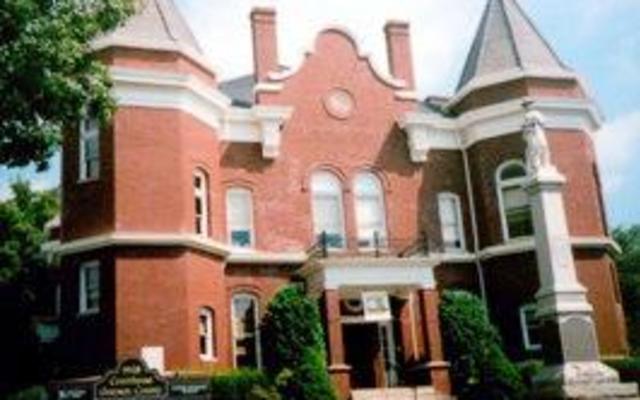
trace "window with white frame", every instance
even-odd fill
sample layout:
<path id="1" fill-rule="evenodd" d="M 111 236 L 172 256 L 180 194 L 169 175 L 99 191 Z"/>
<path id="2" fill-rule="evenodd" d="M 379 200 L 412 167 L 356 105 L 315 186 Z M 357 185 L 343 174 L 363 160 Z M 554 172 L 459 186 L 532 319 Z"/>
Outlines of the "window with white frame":
<path id="1" fill-rule="evenodd" d="M 253 213 L 252 194 L 250 190 L 243 188 L 231 188 L 227 190 L 226 198 L 227 220 L 228 238 L 230 243 L 236 247 L 252 247 L 254 244 Z"/>
<path id="2" fill-rule="evenodd" d="M 311 180 L 312 204 L 314 232 L 316 238 L 321 239 L 325 234 L 326 243 L 327 247 L 335 249 L 341 249 L 345 247 L 345 235 L 341 184 L 338 178 L 332 173 L 325 171 L 321 171 L 313 174 Z"/>
<path id="3" fill-rule="evenodd" d="M 537 351 L 542 348 L 541 339 L 541 331 L 542 327 L 539 318 L 536 317 L 536 308 L 535 304 L 528 304 L 520 307 L 520 320 L 524 346 L 527 351 Z"/>
<path id="4" fill-rule="evenodd" d="M 377 176 L 369 172 L 357 174 L 354 183 L 355 204 L 358 238 L 358 247 L 365 248 L 382 247 L 386 246 L 386 221 L 384 197 L 382 184 Z"/>
<path id="5" fill-rule="evenodd" d="M 100 168 L 100 148 L 99 144 L 100 132 L 100 126 L 98 118 L 84 118 L 80 123 L 79 136 L 79 181 L 95 180 L 99 178 Z"/>
<path id="6" fill-rule="evenodd" d="M 261 354 L 259 324 L 259 304 L 256 296 L 244 293 L 234 295 L 232 299 L 232 323 L 233 337 L 234 363 L 235 367 L 261 368 Z"/>
<path id="7" fill-rule="evenodd" d="M 461 205 L 459 196 L 453 193 L 440 193 L 438 196 L 438 208 L 444 252 L 462 252 L 466 250 Z"/>
<path id="8" fill-rule="evenodd" d="M 208 235 L 208 188 L 207 179 L 205 173 L 200 170 L 196 170 L 193 177 L 194 193 L 195 232 L 199 235 L 206 236 Z"/>
<path id="9" fill-rule="evenodd" d="M 199 351 L 201 359 L 210 360 L 215 357 L 215 344 L 214 325 L 215 319 L 213 310 L 207 307 L 202 307 L 199 311 Z"/>
<path id="10" fill-rule="evenodd" d="M 91 261 L 81 265 L 79 271 L 79 314 L 90 314 L 99 312 L 100 306 L 100 265 L 98 261 Z"/>
<path id="11" fill-rule="evenodd" d="M 507 161 L 498 168 L 496 177 L 502 227 L 504 240 L 509 240 L 533 235 L 533 224 L 531 210 L 528 195 L 523 186 L 527 176 L 526 168 L 521 161 Z"/>

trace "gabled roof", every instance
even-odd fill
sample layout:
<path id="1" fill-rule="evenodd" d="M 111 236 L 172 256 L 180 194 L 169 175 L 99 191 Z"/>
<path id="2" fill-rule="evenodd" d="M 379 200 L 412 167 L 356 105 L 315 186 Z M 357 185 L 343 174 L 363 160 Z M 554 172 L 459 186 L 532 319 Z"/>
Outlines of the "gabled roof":
<path id="1" fill-rule="evenodd" d="M 111 47 L 120 47 L 161 51 L 172 51 L 181 53 L 210 68 L 207 62 L 203 58 L 202 50 L 188 25 L 175 4 L 173 0 L 140 0 L 137 13 L 131 17 L 124 24 L 113 31 L 94 40 L 92 46 L 96 51 Z"/>
<path id="2" fill-rule="evenodd" d="M 457 89 L 460 90 L 473 80 L 484 78 L 504 72 L 518 70 L 522 72 L 535 71 L 538 75 L 542 72 L 548 72 L 552 75 L 560 75 L 572 72 L 560 59 L 539 32 L 520 6 L 516 0 L 488 0 L 479 28 L 471 48 L 460 80 Z"/>

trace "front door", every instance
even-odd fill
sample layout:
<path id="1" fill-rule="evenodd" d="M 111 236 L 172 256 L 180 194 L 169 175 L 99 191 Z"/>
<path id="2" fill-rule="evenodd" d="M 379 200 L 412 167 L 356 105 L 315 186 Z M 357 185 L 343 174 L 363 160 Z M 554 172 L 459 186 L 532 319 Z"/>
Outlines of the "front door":
<path id="1" fill-rule="evenodd" d="M 391 387 L 397 384 L 395 347 L 393 336 L 392 322 L 355 323 L 343 325 L 343 333 L 346 365 L 351 366 L 351 387 L 355 389 L 362 388 Z"/>

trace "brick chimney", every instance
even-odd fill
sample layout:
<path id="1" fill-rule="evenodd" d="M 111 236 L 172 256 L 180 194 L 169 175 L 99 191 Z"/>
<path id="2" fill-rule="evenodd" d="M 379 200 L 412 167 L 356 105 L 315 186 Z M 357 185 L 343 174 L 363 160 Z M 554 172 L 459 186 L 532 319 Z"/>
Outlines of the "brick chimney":
<path id="1" fill-rule="evenodd" d="M 274 71 L 278 71 L 278 47 L 276 29 L 276 13 L 274 9 L 258 7 L 253 9 L 250 15 L 252 31 L 254 66 L 254 75 L 257 82 L 266 79 L 268 73 Z"/>
<path id="2" fill-rule="evenodd" d="M 412 89 L 415 87 L 412 55 L 410 35 L 410 27 L 408 22 L 391 20 L 386 23 L 384 29 L 386 37 L 388 58 L 390 73 L 395 78 L 403 80 L 407 83 L 407 88 Z"/>

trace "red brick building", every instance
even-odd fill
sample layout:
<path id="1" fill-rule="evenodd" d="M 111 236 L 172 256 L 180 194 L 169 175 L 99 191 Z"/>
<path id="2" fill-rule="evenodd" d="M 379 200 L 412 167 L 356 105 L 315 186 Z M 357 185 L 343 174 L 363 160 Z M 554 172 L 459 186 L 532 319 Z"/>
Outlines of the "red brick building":
<path id="1" fill-rule="evenodd" d="M 432 386 L 438 392 L 448 393 L 447 364 L 443 358 L 437 312 L 438 292 L 448 288 L 469 289 L 485 297 L 511 356 L 520 360 L 540 354 L 534 305 L 538 281 L 530 207 L 522 183 L 525 176 L 524 102 L 544 115 L 553 160 L 567 180 L 565 195 L 566 213 L 579 280 L 589 291 L 601 353 L 613 357 L 628 353 L 615 266 L 609 254 L 617 249 L 607 229 L 592 136 L 602 123 L 599 111 L 578 75 L 562 63 L 514 0 L 489 0 L 454 97 L 420 99 L 415 92 L 415 74 L 428 73 L 429 65 L 413 65 L 409 25 L 391 20 L 384 28 L 388 48 L 389 74 L 377 68 L 346 29 L 332 26 L 320 32 L 301 66 L 292 69 L 279 65 L 275 10 L 258 8 L 251 12 L 255 73 L 221 83 L 171 0 L 150 0 L 126 25 L 94 42 L 95 51 L 111 70 L 118 107 L 110 126 L 100 126 L 90 118 L 65 137 L 63 159 L 63 208 L 59 254 L 61 262 L 62 338 L 66 361 L 79 374 L 105 370 L 123 358 L 141 356 L 154 366 L 169 371 L 222 369 L 261 365 L 259 320 L 269 301 L 281 287 L 295 281 L 320 303 L 326 330 L 329 369 L 337 386 L 345 397 L 351 388 L 398 386 Z"/>

